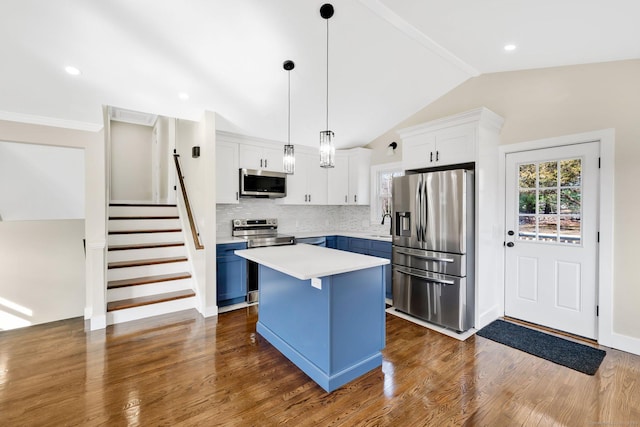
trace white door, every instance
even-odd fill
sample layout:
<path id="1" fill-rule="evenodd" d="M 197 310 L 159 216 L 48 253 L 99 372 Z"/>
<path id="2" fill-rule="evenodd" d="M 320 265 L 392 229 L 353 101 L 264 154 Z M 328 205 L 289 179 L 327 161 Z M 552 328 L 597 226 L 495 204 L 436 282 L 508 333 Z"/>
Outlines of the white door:
<path id="1" fill-rule="evenodd" d="M 596 338 L 598 206 L 599 170 L 599 142 L 586 143 L 508 154 L 506 158 L 506 203 L 505 222 L 506 226 L 505 293 L 505 315 L 589 338 Z"/>

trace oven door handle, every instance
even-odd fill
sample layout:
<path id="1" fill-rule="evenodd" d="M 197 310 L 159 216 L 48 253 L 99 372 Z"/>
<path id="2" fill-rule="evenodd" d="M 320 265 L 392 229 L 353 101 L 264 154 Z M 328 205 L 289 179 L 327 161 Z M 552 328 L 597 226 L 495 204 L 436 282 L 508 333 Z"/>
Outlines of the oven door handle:
<path id="1" fill-rule="evenodd" d="M 448 263 L 453 263 L 455 260 L 451 258 L 444 258 L 436 256 L 425 255 L 410 250 L 402 249 L 397 249 L 397 253 L 411 256 L 422 259 L 430 260 L 439 262 Z"/>
<path id="2" fill-rule="evenodd" d="M 437 278 L 427 272 L 421 273 L 416 273 L 415 270 L 408 269 L 401 267 L 396 267 L 396 270 L 401 273 L 420 278 L 430 280 L 428 281 L 448 285 L 454 285 L 456 281 Z"/>

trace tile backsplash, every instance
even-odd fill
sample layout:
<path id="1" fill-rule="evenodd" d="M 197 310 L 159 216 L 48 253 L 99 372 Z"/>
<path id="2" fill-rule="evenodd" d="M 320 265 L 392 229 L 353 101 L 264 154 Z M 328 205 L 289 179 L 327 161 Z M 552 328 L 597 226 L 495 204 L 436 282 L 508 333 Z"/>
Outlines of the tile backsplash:
<path id="1" fill-rule="evenodd" d="M 323 206 L 285 205 L 277 204 L 275 200 L 265 199 L 242 199 L 239 204 L 218 204 L 216 209 L 217 223 L 217 236 L 231 236 L 231 220 L 237 218 L 278 218 L 278 232 L 294 234 L 296 232 L 319 231 L 346 231 L 381 234 L 389 234 L 389 218 L 383 226 L 378 223 L 371 224 L 369 206 Z"/>

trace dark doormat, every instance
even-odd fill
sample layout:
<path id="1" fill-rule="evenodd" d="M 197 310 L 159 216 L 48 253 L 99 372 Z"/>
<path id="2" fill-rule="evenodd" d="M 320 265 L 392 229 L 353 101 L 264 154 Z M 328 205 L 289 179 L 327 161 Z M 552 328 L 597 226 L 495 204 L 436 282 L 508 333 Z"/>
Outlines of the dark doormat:
<path id="1" fill-rule="evenodd" d="M 570 341 L 525 327 L 501 320 L 496 320 L 479 331 L 477 335 L 517 349 L 589 375 L 595 374 L 606 354 L 605 351 Z"/>

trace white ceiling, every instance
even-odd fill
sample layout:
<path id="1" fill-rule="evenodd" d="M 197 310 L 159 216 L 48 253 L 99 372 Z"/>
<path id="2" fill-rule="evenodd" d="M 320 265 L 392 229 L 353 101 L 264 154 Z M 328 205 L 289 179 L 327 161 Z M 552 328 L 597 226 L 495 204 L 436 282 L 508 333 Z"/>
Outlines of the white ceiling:
<path id="1" fill-rule="evenodd" d="M 102 127 L 101 104 L 155 114 L 198 120 L 206 109 L 220 114 L 220 129 L 284 141 L 287 136 L 287 73 L 281 66 L 289 58 L 297 64 L 291 75 L 291 123 L 293 144 L 317 145 L 319 131 L 325 129 L 326 21 L 318 15 L 324 1 L 276 0 L 4 0 L 0 1 L 0 118 L 93 129 Z M 573 64 L 640 58 L 640 0 L 448 0 L 334 0 L 335 14 L 329 21 L 329 128 L 335 132 L 338 148 L 364 145 L 469 78 L 482 73 Z M 68 64 L 78 67 L 82 73 L 74 78 L 63 70 Z M 507 42 L 517 44 L 517 50 L 507 53 L 502 49 Z M 189 93 L 189 100 L 178 99 L 179 92 Z"/>

